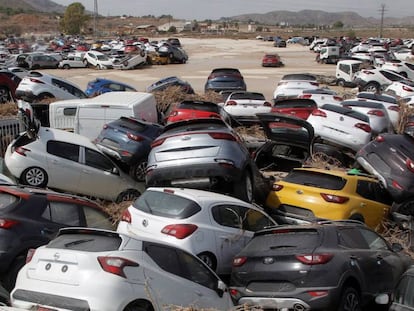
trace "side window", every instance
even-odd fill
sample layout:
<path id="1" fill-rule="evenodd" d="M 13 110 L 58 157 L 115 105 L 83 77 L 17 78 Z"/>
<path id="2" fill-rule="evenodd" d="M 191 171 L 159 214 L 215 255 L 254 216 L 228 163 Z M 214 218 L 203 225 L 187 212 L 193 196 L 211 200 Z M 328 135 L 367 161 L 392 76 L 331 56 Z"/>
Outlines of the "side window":
<path id="1" fill-rule="evenodd" d="M 401 304 L 408 307 L 414 308 L 414 294 L 413 296 L 414 288 L 414 277 L 412 276 L 404 276 L 399 283 L 395 291 L 395 295 L 394 300 L 396 303 Z"/>
<path id="2" fill-rule="evenodd" d="M 379 183 L 375 183 L 375 188 L 374 192 L 376 197 L 376 201 L 383 203 L 383 204 L 392 205 L 393 201 L 393 200 L 389 192 Z"/>
<path id="3" fill-rule="evenodd" d="M 85 164 L 94 168 L 106 171 L 112 171 L 114 167 L 114 166 L 110 160 L 101 154 L 91 149 L 87 148 L 85 148 Z"/>
<path id="4" fill-rule="evenodd" d="M 274 224 L 267 216 L 259 211 L 257 211 L 253 209 L 245 208 L 241 207 L 241 211 L 242 211 L 244 215 L 241 215 L 243 220 L 243 229 L 247 230 L 248 231 L 253 231 L 253 232 L 264 229 L 266 227 L 273 226 Z"/>
<path id="5" fill-rule="evenodd" d="M 73 161 L 78 162 L 79 160 L 79 145 L 72 144 L 58 141 L 54 141 L 52 140 L 47 142 L 47 152 L 53 155 Z"/>
<path id="6" fill-rule="evenodd" d="M 350 73 L 350 67 L 346 65 L 342 64 L 339 65 L 339 70 L 340 70 L 348 74 Z"/>
<path id="7" fill-rule="evenodd" d="M 383 238 L 374 232 L 370 231 L 371 230 L 363 229 L 362 228 L 358 230 L 360 230 L 370 249 L 373 250 L 387 250 L 389 249 L 387 244 Z"/>
<path id="8" fill-rule="evenodd" d="M 175 249 L 167 246 L 163 246 L 156 244 L 148 244 L 144 247 L 145 251 L 160 268 L 168 272 L 182 277 L 181 272 L 181 267 L 177 253 Z"/>
<path id="9" fill-rule="evenodd" d="M 356 228 L 339 228 L 338 231 L 338 239 L 339 245 L 340 245 L 346 248 L 368 249 L 369 247 L 366 241 L 360 231 Z"/>
<path id="10" fill-rule="evenodd" d="M 242 229 L 242 225 L 243 219 L 240 217 L 239 206 L 227 205 L 217 205 L 212 208 L 212 212 L 214 220 L 219 224 L 223 226 L 237 228 Z"/>
<path id="11" fill-rule="evenodd" d="M 105 86 L 114 91 L 124 91 L 124 89 L 121 85 L 112 83 L 111 84 L 107 84 L 109 85 Z"/>
<path id="12" fill-rule="evenodd" d="M 63 202 L 51 201 L 48 206 L 43 213 L 42 217 L 51 221 L 57 223 L 69 226 L 84 226 L 80 219 L 79 210 L 78 206 L 76 204 L 72 204 Z"/>
<path id="13" fill-rule="evenodd" d="M 86 225 L 89 227 L 105 229 L 112 230 L 114 230 L 114 226 L 112 222 L 108 217 L 107 215 L 100 211 L 94 208 L 87 206 L 82 206 L 86 221 Z"/>
<path id="14" fill-rule="evenodd" d="M 364 180 L 359 180 L 358 179 L 356 192 L 363 197 L 369 200 L 371 200 L 376 201 L 375 188 L 374 182 L 372 182 Z"/>

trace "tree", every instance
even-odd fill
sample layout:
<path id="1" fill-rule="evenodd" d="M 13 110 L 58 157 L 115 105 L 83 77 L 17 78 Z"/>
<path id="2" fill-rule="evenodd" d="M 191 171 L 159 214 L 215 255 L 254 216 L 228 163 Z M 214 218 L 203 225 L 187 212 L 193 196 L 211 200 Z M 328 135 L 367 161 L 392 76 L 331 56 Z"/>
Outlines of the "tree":
<path id="1" fill-rule="evenodd" d="M 341 29 L 345 26 L 344 25 L 342 21 L 337 21 L 333 24 L 333 28 L 337 29 Z"/>
<path id="2" fill-rule="evenodd" d="M 64 15 L 60 22 L 60 31 L 66 34 L 73 35 L 80 34 L 82 30 L 91 17 L 85 14 L 85 8 L 82 4 L 78 2 L 74 2 L 67 7 L 65 11 Z"/>

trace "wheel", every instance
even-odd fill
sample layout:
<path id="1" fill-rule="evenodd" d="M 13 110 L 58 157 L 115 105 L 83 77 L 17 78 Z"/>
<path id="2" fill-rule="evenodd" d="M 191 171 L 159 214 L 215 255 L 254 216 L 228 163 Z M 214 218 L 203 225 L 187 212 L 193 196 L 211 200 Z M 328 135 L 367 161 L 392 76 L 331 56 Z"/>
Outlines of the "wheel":
<path id="1" fill-rule="evenodd" d="M 132 303 L 125 307 L 126 308 L 122 311 L 152 311 L 154 310 L 152 306 L 149 302 L 145 301 L 140 301 L 142 302 L 136 302 Z"/>
<path id="2" fill-rule="evenodd" d="M 120 194 L 119 195 L 116 200 L 116 203 L 119 203 L 125 201 L 135 201 L 141 194 L 138 190 L 130 189 L 125 191 Z"/>
<path id="3" fill-rule="evenodd" d="M 36 167 L 32 167 L 28 168 L 22 173 L 21 178 L 21 182 L 24 184 L 35 187 L 46 187 L 46 186 L 48 182 L 48 177 L 46 172 L 42 168 Z"/>
<path id="4" fill-rule="evenodd" d="M 63 64 L 63 69 L 70 69 L 70 65 L 69 64 L 65 64 L 64 66 Z"/>
<path id="5" fill-rule="evenodd" d="M 369 83 L 364 87 L 364 91 L 376 93 L 380 91 L 380 87 L 377 83 L 371 82 Z"/>
<path id="6" fill-rule="evenodd" d="M 338 307 L 336 310 L 341 311 L 361 311 L 361 299 L 359 293 L 352 287 L 346 287 L 343 291 L 341 295 Z"/>
<path id="7" fill-rule="evenodd" d="M 234 185 L 234 195 L 238 198 L 244 201 L 248 202 L 252 202 L 253 200 L 253 185 L 251 176 L 249 172 L 245 172 L 242 177 L 238 182 L 236 181 Z"/>
<path id="8" fill-rule="evenodd" d="M 137 181 L 141 182 L 145 181 L 145 175 L 147 163 L 147 161 L 143 160 L 145 161 L 140 161 L 136 164 L 130 167 L 129 174 L 129 175 Z"/>
<path id="9" fill-rule="evenodd" d="M 6 290 L 10 292 L 14 288 L 17 275 L 20 269 L 24 266 L 25 262 L 25 256 L 21 255 L 17 257 L 16 257 L 11 264 L 7 272 L 2 281 L 3 286 Z"/>
<path id="10" fill-rule="evenodd" d="M 350 217 L 348 218 L 351 220 L 360 221 L 358 222 L 365 223 L 364 218 L 362 215 L 358 214 L 355 214 Z"/>
<path id="11" fill-rule="evenodd" d="M 205 263 L 214 271 L 216 271 L 217 265 L 217 261 L 214 255 L 210 253 L 205 252 L 197 255 L 197 257 L 198 257 Z"/>
<path id="12" fill-rule="evenodd" d="M 10 95 L 9 89 L 7 87 L 3 86 L 1 86 L 0 89 L 0 104 L 6 103 L 11 101 L 12 99 Z"/>
<path id="13" fill-rule="evenodd" d="M 37 64 L 36 64 L 32 66 L 31 66 L 30 70 L 36 70 L 40 68 L 41 67 Z"/>

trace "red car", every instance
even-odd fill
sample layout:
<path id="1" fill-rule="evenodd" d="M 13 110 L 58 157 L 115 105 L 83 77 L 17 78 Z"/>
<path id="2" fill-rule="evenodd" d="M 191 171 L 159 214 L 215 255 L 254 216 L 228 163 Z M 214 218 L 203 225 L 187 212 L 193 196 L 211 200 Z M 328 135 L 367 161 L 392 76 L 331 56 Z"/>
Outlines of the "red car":
<path id="1" fill-rule="evenodd" d="M 0 70 L 0 104 L 10 102 L 15 100 L 15 91 L 17 87 L 21 80 L 22 79 L 13 73 L 7 70 Z"/>
<path id="2" fill-rule="evenodd" d="M 183 120 L 207 118 L 215 118 L 222 119 L 222 111 L 221 107 L 214 103 L 205 101 L 184 101 L 175 105 L 171 105 L 169 111 L 167 109 L 165 121 L 166 124 L 175 122 Z"/>
<path id="3" fill-rule="evenodd" d="M 262 66 L 265 67 L 279 67 L 283 66 L 283 64 L 279 55 L 275 53 L 271 54 L 265 54 L 263 57 L 262 62 Z"/>
<path id="4" fill-rule="evenodd" d="M 306 120 L 312 112 L 314 110 L 317 108 L 317 104 L 314 100 L 310 99 L 304 99 L 300 98 L 298 99 L 292 99 L 278 100 L 274 102 L 274 105 L 271 110 L 272 113 L 276 113 L 285 114 Z"/>

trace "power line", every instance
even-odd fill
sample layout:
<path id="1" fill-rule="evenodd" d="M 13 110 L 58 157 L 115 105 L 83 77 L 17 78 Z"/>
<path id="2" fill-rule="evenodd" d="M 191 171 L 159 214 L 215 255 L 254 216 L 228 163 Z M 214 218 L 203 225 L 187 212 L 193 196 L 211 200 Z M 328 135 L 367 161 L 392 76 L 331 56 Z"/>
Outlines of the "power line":
<path id="1" fill-rule="evenodd" d="M 384 15 L 386 10 L 385 6 L 386 8 L 385 4 L 381 4 L 380 12 L 381 16 L 380 28 L 380 32 L 379 37 L 382 38 L 383 36 L 383 29 L 384 19 Z"/>

